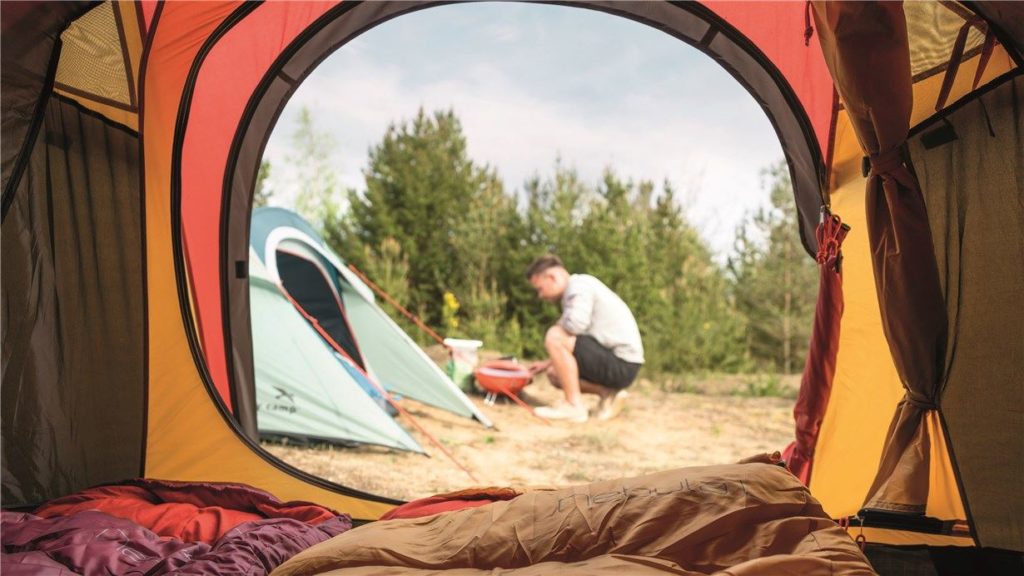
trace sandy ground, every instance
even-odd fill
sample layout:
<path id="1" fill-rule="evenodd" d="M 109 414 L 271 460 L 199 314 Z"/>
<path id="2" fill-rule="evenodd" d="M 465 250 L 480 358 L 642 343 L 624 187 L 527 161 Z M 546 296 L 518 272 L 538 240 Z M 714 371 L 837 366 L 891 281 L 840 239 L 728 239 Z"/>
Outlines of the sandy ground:
<path id="1" fill-rule="evenodd" d="M 405 500 L 476 486 L 566 485 L 640 474 L 683 466 L 728 463 L 761 452 L 781 450 L 793 439 L 792 410 L 798 381 L 791 376 L 781 381 L 781 397 L 752 397 L 741 378 L 693 380 L 684 387 L 690 392 L 669 392 L 641 378 L 633 388 L 623 412 L 614 420 L 600 421 L 593 418 L 585 424 L 545 423 L 511 401 L 500 401 L 492 407 L 484 404 L 482 395 L 470 397 L 496 425 L 492 429 L 434 408 L 405 399 L 403 406 L 472 473 L 472 478 L 413 427 L 399 419 L 431 457 L 378 448 L 300 447 L 276 444 L 264 444 L 269 451 L 290 464 L 321 477 L 358 489 Z M 523 391 L 522 399 L 534 406 L 556 401 L 561 393 L 540 377 Z M 597 397 L 587 397 L 593 407 Z"/>

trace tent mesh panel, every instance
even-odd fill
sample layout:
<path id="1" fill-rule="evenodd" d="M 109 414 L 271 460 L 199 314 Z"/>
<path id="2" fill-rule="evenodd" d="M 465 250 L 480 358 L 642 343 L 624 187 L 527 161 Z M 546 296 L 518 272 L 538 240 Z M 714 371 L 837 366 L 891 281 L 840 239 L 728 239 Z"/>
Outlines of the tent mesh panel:
<path id="1" fill-rule="evenodd" d="M 126 56 L 122 50 L 119 28 L 111 2 L 104 2 L 73 23 L 62 35 L 63 47 L 55 81 L 59 86 L 97 100 L 129 107 L 133 105 L 129 89 L 126 67 Z"/>

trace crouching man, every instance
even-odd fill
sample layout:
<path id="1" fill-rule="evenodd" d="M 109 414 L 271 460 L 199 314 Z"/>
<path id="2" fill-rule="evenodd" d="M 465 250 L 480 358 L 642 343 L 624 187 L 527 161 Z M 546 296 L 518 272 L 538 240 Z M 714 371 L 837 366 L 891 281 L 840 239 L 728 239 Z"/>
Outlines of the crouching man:
<path id="1" fill-rule="evenodd" d="M 558 322 L 546 331 L 545 346 L 549 359 L 530 366 L 535 373 L 546 369 L 549 380 L 563 391 L 564 401 L 552 406 L 540 407 L 535 412 L 544 418 L 582 423 L 588 420 L 588 411 L 581 398 L 582 392 L 599 395 L 597 417 L 603 421 L 612 418 L 620 412 L 627 395 L 626 388 L 633 383 L 645 359 L 639 330 L 632 312 L 620 297 L 594 276 L 583 274 L 570 274 L 557 256 L 548 254 L 537 259 L 527 268 L 526 276 L 542 300 L 561 303 L 562 314 Z"/>

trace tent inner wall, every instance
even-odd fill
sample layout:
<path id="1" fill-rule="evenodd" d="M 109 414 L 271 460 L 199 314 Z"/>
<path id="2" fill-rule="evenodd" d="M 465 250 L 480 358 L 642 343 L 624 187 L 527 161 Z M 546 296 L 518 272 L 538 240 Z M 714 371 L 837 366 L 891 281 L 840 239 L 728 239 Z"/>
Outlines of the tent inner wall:
<path id="1" fill-rule="evenodd" d="M 145 416 L 145 347 L 142 212 L 139 178 L 138 136 L 55 96 L 49 102 L 41 130 L 2 229 L 3 342 L 2 435 L 3 501 L 6 506 L 36 503 L 94 485 L 142 475 Z"/>
<path id="2" fill-rule="evenodd" d="M 1024 551 L 1024 499 L 1020 482 L 1024 474 L 1024 372 L 1024 308 L 1020 303 L 1024 273 L 1024 140 L 1024 75 L 1018 74 L 949 113 L 944 121 L 931 123 L 909 140 L 909 150 L 924 194 L 950 327 L 946 358 L 947 379 L 941 395 L 940 406 L 980 546 Z"/>
<path id="3" fill-rule="evenodd" d="M 835 158 L 848 159 L 836 164 L 833 174 L 832 210 L 852 227 L 843 245 L 843 278 L 844 310 L 841 322 L 839 348 L 833 386 L 818 438 L 810 488 L 832 517 L 854 516 L 860 510 L 876 472 L 892 412 L 905 394 L 883 333 L 867 234 L 864 198 L 865 179 L 855 158 L 859 158 L 861 153 L 847 115 L 843 112 L 837 117 Z M 942 442 L 932 442 L 929 499 L 925 514 L 946 520 L 961 520 L 966 517 L 957 490 L 951 462 Z M 891 530 L 868 529 L 864 532 L 870 542 L 967 546 L 975 544 L 970 537 L 929 535 Z"/>

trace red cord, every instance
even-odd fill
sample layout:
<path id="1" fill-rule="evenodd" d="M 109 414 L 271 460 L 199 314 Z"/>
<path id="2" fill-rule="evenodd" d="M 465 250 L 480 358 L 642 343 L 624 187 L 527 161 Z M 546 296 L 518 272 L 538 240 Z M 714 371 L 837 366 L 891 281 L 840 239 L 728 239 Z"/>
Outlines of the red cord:
<path id="1" fill-rule="evenodd" d="M 827 265 L 835 271 L 839 273 L 839 264 L 841 260 L 841 245 L 849 230 L 848 226 L 843 224 L 839 216 L 825 212 L 821 223 L 816 230 L 816 237 L 818 245 L 818 251 L 816 255 L 816 261 L 821 265 Z"/>
<path id="2" fill-rule="evenodd" d="M 428 432 L 401 406 L 394 399 L 392 395 L 357 365 L 353 361 L 353 367 L 360 372 L 388 402 L 392 406 L 418 430 L 427 437 L 430 442 L 439 449 L 454 463 L 468 475 L 476 483 L 480 482 L 468 468 L 464 466 L 435 438 Z M 352 359 L 345 352 L 321 326 L 318 321 L 304 310 L 281 285 L 277 285 L 281 292 L 331 346 L 335 350 L 347 358 Z"/>
<path id="3" fill-rule="evenodd" d="M 376 293 L 392 305 L 440 344 L 448 348 L 445 344 L 443 338 L 434 331 L 413 314 L 396 301 L 382 289 L 367 277 L 352 264 L 348 264 L 348 268 L 354 273 Z"/>

